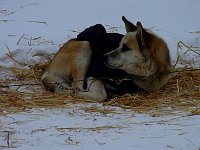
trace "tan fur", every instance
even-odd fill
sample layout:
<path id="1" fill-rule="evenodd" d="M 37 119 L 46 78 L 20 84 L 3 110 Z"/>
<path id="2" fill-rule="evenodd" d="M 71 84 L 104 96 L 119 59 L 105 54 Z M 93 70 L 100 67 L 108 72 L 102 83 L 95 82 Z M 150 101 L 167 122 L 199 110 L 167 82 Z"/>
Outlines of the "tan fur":
<path id="1" fill-rule="evenodd" d="M 107 97 L 106 91 L 105 91 L 103 83 L 99 80 L 93 79 L 91 76 L 89 79 L 85 79 L 87 73 L 91 58 L 92 51 L 91 50 L 89 42 L 85 41 L 69 40 L 68 42 L 64 44 L 56 54 L 54 57 L 47 66 L 43 75 L 42 76 L 42 82 L 45 86 L 48 89 L 53 92 L 58 93 L 74 94 L 82 98 L 91 99 L 99 101 L 104 101 Z M 86 80 L 88 86 L 85 90 L 84 88 L 84 81 Z"/>
<path id="2" fill-rule="evenodd" d="M 107 65 L 111 68 L 116 69 L 120 69 L 125 70 L 128 74 L 132 75 L 132 79 L 135 84 L 141 88 L 145 89 L 147 91 L 154 91 L 159 89 L 165 85 L 172 75 L 173 70 L 170 61 L 169 50 L 164 40 L 153 33 L 145 30 L 142 26 L 140 22 L 137 23 L 137 27 L 123 17 L 124 22 L 126 27 L 127 33 L 122 40 L 119 48 L 108 54 L 107 53 L 108 60 Z M 128 49 L 128 50 L 124 52 L 123 48 L 124 44 Z"/>
<path id="3" fill-rule="evenodd" d="M 55 83 L 56 81 L 60 84 L 64 84 L 65 83 L 64 87 L 67 88 L 74 88 L 74 87 L 82 89 L 82 87 L 83 81 L 82 82 L 72 82 L 78 80 L 84 80 L 86 72 L 87 69 L 90 61 L 89 62 L 91 55 L 91 51 L 89 43 L 85 41 L 81 42 L 83 41 L 70 40 L 61 47 L 52 60 L 47 66 L 47 67 L 42 77 L 42 81 L 46 87 L 55 92 L 57 91 L 57 87 Z M 85 59 L 80 58 L 84 55 Z M 79 85 L 77 87 L 75 84 L 80 84 L 80 88 Z M 50 88 L 47 84 L 47 82 L 50 86 Z M 52 83 L 53 84 L 50 84 L 48 83 Z M 80 69 L 83 68 L 85 69 Z"/>
<path id="4" fill-rule="evenodd" d="M 108 60 L 105 64 L 109 67 L 113 69 L 121 69 L 125 71 L 132 76 L 132 80 L 137 86 L 146 90 L 147 91 L 152 91 L 157 90 L 164 86 L 172 75 L 172 69 L 171 65 L 169 61 L 169 51 L 167 45 L 163 39 L 152 33 L 146 31 L 138 21 L 137 26 L 134 25 L 123 17 L 124 22 L 128 33 L 123 37 L 119 47 L 115 50 L 107 54 Z M 62 93 L 71 94 L 75 92 L 78 97 L 89 99 L 93 99 L 99 101 L 104 101 L 107 97 L 107 96 L 103 82 L 92 77 L 86 78 L 86 74 L 88 70 L 90 63 L 92 52 L 89 42 L 85 41 L 78 41 L 74 39 L 69 41 L 61 47 L 52 60 L 47 66 L 43 75 L 42 76 L 42 82 L 48 90 L 58 93 Z M 84 80 L 87 84 L 87 88 L 84 90 Z M 124 44 L 127 49 L 124 52 Z"/>
<path id="5" fill-rule="evenodd" d="M 131 68 L 131 72 L 132 71 L 132 67 L 137 64 L 143 63 L 145 60 L 145 58 L 140 51 L 138 44 L 135 38 L 136 34 L 137 33 L 127 33 L 122 39 L 122 40 L 120 43 L 119 48 L 111 52 L 104 55 L 108 57 L 108 59 L 106 63 L 108 66 L 109 67 L 113 69 L 121 69 L 127 71 L 125 72 L 132 74 L 129 72 Z M 131 50 L 123 51 L 123 46 L 125 45 Z"/>
<path id="6" fill-rule="evenodd" d="M 150 33 L 150 41 L 149 45 L 145 46 L 144 49 L 149 52 L 149 60 L 148 60 L 151 65 L 146 64 L 148 65 L 146 67 L 149 67 L 149 73 L 146 72 L 148 72 L 146 68 L 143 66 L 145 66 L 144 63 L 143 63 L 136 65 L 137 70 L 141 69 L 141 75 L 143 72 L 143 67 L 146 75 L 142 74 L 147 77 L 144 77 L 132 78 L 135 84 L 136 84 L 147 91 L 153 91 L 158 90 L 163 87 L 172 76 L 173 72 L 172 65 L 171 67 L 169 55 L 169 50 L 164 40 L 152 33 Z"/>

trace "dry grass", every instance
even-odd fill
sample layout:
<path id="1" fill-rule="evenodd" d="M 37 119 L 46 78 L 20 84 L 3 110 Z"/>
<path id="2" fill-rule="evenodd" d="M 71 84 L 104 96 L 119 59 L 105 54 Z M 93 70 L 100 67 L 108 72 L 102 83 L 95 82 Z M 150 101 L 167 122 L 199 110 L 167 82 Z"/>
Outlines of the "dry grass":
<path id="1" fill-rule="evenodd" d="M 171 113 L 177 111 L 188 111 L 192 114 L 200 114 L 200 69 L 186 69 L 182 70 L 177 70 L 176 75 L 172 78 L 170 80 L 167 85 L 160 90 L 155 92 L 149 93 L 145 92 L 141 93 L 125 94 L 125 95 L 112 98 L 102 104 L 109 106 L 119 106 L 119 107 L 132 109 L 138 112 L 148 113 L 153 114 L 162 114 Z M 9 112 L 22 111 L 27 108 L 57 108 L 64 107 L 68 104 L 73 103 L 81 103 L 92 102 L 89 100 L 84 100 L 79 98 L 66 95 L 59 95 L 46 91 L 40 81 L 41 74 L 43 66 L 36 65 L 29 69 L 22 69 L 10 68 L 17 78 L 9 79 L 4 78 L 0 80 L 0 112 Z"/>
<path id="2" fill-rule="evenodd" d="M 165 87 L 158 91 L 149 93 L 145 92 L 129 94 L 127 94 L 120 96 L 116 96 L 103 103 L 103 105 L 110 106 L 119 106 L 119 107 L 132 109 L 135 111 L 143 113 L 148 113 L 153 115 L 168 114 L 179 112 L 190 112 L 190 115 L 200 115 L 200 69 L 196 68 L 190 68 L 177 68 L 175 74 L 169 81 Z M 65 107 L 69 104 L 74 103 L 87 103 L 92 101 L 88 100 L 84 100 L 79 98 L 67 95 L 59 95 L 46 91 L 41 83 L 41 77 L 45 64 L 43 65 L 36 65 L 32 66 L 28 69 L 8 68 L 0 67 L 0 71 L 4 73 L 4 74 L 0 80 L 0 113 L 10 113 L 14 112 L 21 111 L 28 108 L 58 108 Z M 88 108 L 88 111 L 95 111 L 95 108 Z"/>
<path id="3" fill-rule="evenodd" d="M 193 114 L 200 114 L 200 70 L 185 70 L 178 72 L 173 78 L 169 80 L 168 84 L 160 90 L 155 92 L 149 93 L 145 92 L 141 93 L 129 94 L 125 95 L 112 99 L 105 104 L 119 106 L 133 109 L 139 112 L 147 112 L 155 114 L 156 113 L 172 113 L 175 111 L 190 111 L 192 115 Z"/>

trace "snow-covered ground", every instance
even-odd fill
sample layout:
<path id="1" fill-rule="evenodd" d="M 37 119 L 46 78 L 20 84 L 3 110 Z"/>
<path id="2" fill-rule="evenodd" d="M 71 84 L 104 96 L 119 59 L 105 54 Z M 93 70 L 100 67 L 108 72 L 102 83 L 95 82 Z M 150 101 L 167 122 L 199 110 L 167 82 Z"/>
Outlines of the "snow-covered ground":
<path id="1" fill-rule="evenodd" d="M 200 131 L 199 116 L 185 116 L 183 115 L 171 116 L 151 117 L 145 114 L 136 114 L 132 111 L 110 108 L 103 108 L 106 109 L 112 109 L 113 113 L 106 114 L 97 112 L 86 112 L 81 108 L 89 106 L 78 106 L 74 105 L 70 108 L 64 109 L 52 109 L 48 110 L 44 109 L 36 109 L 25 112 L 3 116 L 1 116 L 1 130 L 6 131 L 10 131 L 10 143 L 11 147 L 24 150 L 29 149 L 53 149 L 51 150 L 59 149 L 88 150 L 93 149 L 97 150 L 101 149 L 108 150 L 122 150 L 120 149 L 130 150 L 134 149 L 139 150 L 158 150 L 162 149 L 189 150 L 198 150 L 200 143 L 199 136 Z M 2 140 L 7 136 L 7 132 L 0 132 L 1 140 L 0 144 L 6 146 L 7 144 L 6 140 Z"/>
<path id="2" fill-rule="evenodd" d="M 200 21 L 199 16 L 200 4 L 200 0 L 153 0 L 149 1 L 143 0 L 128 0 L 124 1 L 118 0 L 112 0 L 108 1 L 104 0 L 99 1 L 91 0 L 23 0 L 0 0 L 0 64 L 6 67 L 20 65 L 7 57 L 6 53 L 12 52 L 15 59 L 19 62 L 26 64 L 31 64 L 44 61 L 44 57 L 36 54 L 43 52 L 51 54 L 55 52 L 61 44 L 74 37 L 85 28 L 96 23 L 102 23 L 110 31 L 125 33 L 125 29 L 121 20 L 122 15 L 126 16 L 130 21 L 134 22 L 141 21 L 144 27 L 149 28 L 165 39 L 170 49 L 172 61 L 176 59 L 177 42 L 182 41 L 188 45 L 200 46 Z M 119 149 L 132 150 L 151 149 L 158 150 L 162 149 L 187 150 L 198 150 L 200 147 L 200 116 L 189 116 L 185 113 L 180 112 L 173 116 L 151 116 L 147 114 L 138 114 L 131 110 L 126 110 L 118 108 L 110 108 L 104 107 L 99 104 L 90 104 L 78 105 L 73 104 L 63 109 L 31 109 L 20 113 L 0 115 L 0 149 L 7 149 L 8 142 L 11 148 L 24 150 L 27 149 L 78 149 L 82 150 L 95 149 Z M 84 111 L 83 107 L 93 107 L 93 105 L 102 109 L 112 109 L 111 113 L 91 112 Z"/>

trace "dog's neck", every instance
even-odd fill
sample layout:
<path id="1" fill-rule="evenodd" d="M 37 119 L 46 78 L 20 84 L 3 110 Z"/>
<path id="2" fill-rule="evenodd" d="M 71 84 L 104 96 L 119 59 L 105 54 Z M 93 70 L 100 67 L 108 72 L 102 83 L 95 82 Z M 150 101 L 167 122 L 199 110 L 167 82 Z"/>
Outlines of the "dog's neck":
<path id="1" fill-rule="evenodd" d="M 133 82 L 139 87 L 149 92 L 158 90 L 164 86 L 173 75 L 174 74 L 173 72 L 165 73 L 166 74 L 159 72 L 157 72 L 149 76 L 138 76 L 132 75 L 130 76 Z"/>
<path id="2" fill-rule="evenodd" d="M 148 77 L 149 76 L 156 73 L 158 69 L 153 61 L 150 61 L 150 59 L 142 63 L 134 64 L 133 63 L 132 67 L 125 68 L 125 70 L 128 74 L 132 75 Z"/>

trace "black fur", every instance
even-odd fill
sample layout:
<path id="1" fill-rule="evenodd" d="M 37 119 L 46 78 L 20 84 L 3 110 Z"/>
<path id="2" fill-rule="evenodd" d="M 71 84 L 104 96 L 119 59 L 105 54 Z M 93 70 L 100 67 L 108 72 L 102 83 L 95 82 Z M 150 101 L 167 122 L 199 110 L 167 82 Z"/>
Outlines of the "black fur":
<path id="1" fill-rule="evenodd" d="M 116 69 L 111 69 L 107 67 L 104 63 L 104 54 L 105 54 L 114 50 L 119 47 L 119 44 L 121 40 L 124 35 L 117 33 L 107 33 L 104 27 L 100 24 L 96 24 L 96 25 L 90 27 L 86 29 L 78 35 L 77 36 L 77 40 L 80 41 L 89 41 L 92 51 L 92 56 L 90 65 L 87 73 L 87 77 L 91 77 L 89 76 L 95 77 L 101 80 L 108 85 L 114 88 L 114 90 L 107 91 L 113 94 L 121 94 L 134 92 L 140 90 L 130 79 L 128 74 L 125 71 Z M 125 78 L 129 79 L 124 81 L 120 83 L 116 82 L 118 81 Z"/>

